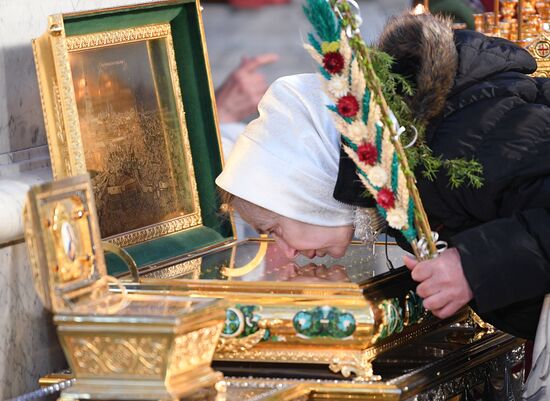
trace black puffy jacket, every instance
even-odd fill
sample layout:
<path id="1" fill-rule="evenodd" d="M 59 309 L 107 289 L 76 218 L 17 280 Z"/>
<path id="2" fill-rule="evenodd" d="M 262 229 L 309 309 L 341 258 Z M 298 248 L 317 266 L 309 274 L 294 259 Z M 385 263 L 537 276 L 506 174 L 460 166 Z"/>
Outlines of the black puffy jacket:
<path id="1" fill-rule="evenodd" d="M 536 63 L 527 51 L 509 42 L 470 31 L 458 31 L 453 35 L 456 55 L 454 78 L 440 105 L 435 105 L 431 111 L 418 110 L 428 120 L 426 141 L 435 154 L 447 159 L 459 158 L 476 159 L 483 165 L 484 186 L 478 190 L 464 185 L 458 189 L 451 189 L 445 172 L 440 172 L 434 182 L 427 180 L 417 171 L 418 187 L 432 227 L 452 246 L 459 250 L 465 275 L 474 294 L 472 305 L 482 317 L 500 329 L 524 338 L 534 338 L 544 295 L 550 292 L 550 79 L 534 78 L 527 75 L 535 71 Z M 361 189 L 354 177 L 354 167 L 343 154 L 335 195 L 338 200 L 365 206 L 369 203 L 358 199 Z M 423 66 L 415 66 L 414 62 L 424 63 L 423 59 L 406 56 L 396 51 L 397 68 L 410 73 L 421 86 L 417 75 L 427 72 Z M 421 100 L 412 98 L 412 110 Z M 419 92 L 430 90 L 419 87 Z"/>
<path id="2" fill-rule="evenodd" d="M 467 187 L 452 191 L 445 176 L 432 182 L 419 178 L 418 186 L 433 226 L 459 250 L 466 277 L 475 296 L 476 309 L 503 329 L 527 338 L 534 338 L 543 296 L 550 291 L 550 79 L 534 79 L 526 75 L 534 70 L 534 60 L 522 49 L 469 32 L 457 32 L 456 41 L 459 57 L 459 67 L 454 86 L 447 99 L 443 113 L 430 124 L 427 133 L 427 140 L 434 153 L 445 158 L 463 157 L 480 161 L 483 166 L 484 186 L 477 191 Z"/>

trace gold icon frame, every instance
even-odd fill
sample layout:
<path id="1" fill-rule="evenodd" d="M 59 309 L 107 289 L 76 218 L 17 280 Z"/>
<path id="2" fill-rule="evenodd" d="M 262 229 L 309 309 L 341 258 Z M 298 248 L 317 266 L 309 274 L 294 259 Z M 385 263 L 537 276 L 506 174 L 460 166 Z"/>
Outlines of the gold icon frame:
<path id="1" fill-rule="evenodd" d="M 170 24 L 162 23 L 80 35 L 65 36 L 62 15 L 50 16 L 48 33 L 33 42 L 54 178 L 83 174 L 98 164 L 111 170 L 106 173 L 91 171 L 100 222 L 102 237 L 119 246 L 127 246 L 202 225 L 201 212 L 177 69 Z M 133 47 L 126 55 L 130 59 L 138 46 L 146 48 L 148 58 L 136 67 L 123 58 L 110 63 L 124 63 L 129 70 L 149 69 L 157 112 L 143 113 L 136 104 L 150 102 L 151 98 L 143 100 L 133 93 L 136 103 L 124 110 L 112 112 L 120 103 L 121 93 L 128 93 L 128 88 L 113 90 L 115 101 L 107 107 L 106 118 L 86 125 L 87 115 L 101 116 L 101 113 L 84 113 L 81 90 L 88 91 L 87 74 L 78 71 L 77 64 L 85 65 L 87 61 L 108 57 L 107 53 L 116 47 L 117 52 Z M 88 96 L 86 107 L 103 107 L 106 91 L 95 96 Z M 142 136 L 147 138 L 140 141 L 135 139 L 136 129 L 142 123 L 147 126 Z M 113 169 L 120 171 L 121 182 L 113 182 Z M 124 147 L 116 148 L 113 139 L 122 141 Z M 96 136 L 88 135 L 90 125 L 96 132 Z M 121 210 L 125 217 L 110 215 Z M 107 138 L 104 142 L 96 140 L 100 134 Z M 117 202 L 117 207 L 108 206 L 111 199 Z M 163 152 L 152 152 L 151 148 L 158 150 L 158 142 Z M 118 73 L 118 78 L 125 79 L 125 74 Z M 146 80 L 138 79 L 140 86 Z M 152 139 L 155 145 L 148 147 Z"/>

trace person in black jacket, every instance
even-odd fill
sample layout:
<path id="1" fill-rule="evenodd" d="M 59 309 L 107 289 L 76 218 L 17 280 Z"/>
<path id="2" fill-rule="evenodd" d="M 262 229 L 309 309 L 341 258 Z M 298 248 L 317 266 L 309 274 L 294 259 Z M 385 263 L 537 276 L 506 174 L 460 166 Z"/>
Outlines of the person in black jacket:
<path id="1" fill-rule="evenodd" d="M 486 320 L 500 329 L 524 338 L 534 338 L 544 296 L 550 289 L 550 80 L 529 77 L 536 69 L 535 61 L 526 50 L 510 42 L 470 31 L 452 31 L 449 22 L 430 15 L 404 15 L 389 22 L 380 38 L 380 48 L 395 58 L 394 70 L 409 78 L 417 90 L 407 101 L 416 117 L 427 125 L 426 140 L 435 155 L 447 159 L 475 159 L 483 165 L 484 185 L 479 189 L 464 186 L 453 190 L 444 171 L 431 182 L 417 170 L 418 186 L 432 227 L 450 247 L 437 258 L 419 263 L 409 258 L 405 261 L 418 285 L 417 292 L 424 298 L 425 306 L 440 318 L 449 316 L 468 303 Z M 310 76 L 288 78 L 274 84 L 260 105 L 260 118 L 251 123 L 237 143 L 224 172 L 216 181 L 221 188 L 234 195 L 233 204 L 245 220 L 261 231 L 271 233 L 289 257 L 299 253 L 309 256 L 343 253 L 352 233 L 348 206 L 373 207 L 357 177 L 353 163 L 338 147 L 338 133 L 328 123 L 327 100 L 320 95 L 321 87 L 313 85 Z M 331 195 L 341 203 L 330 203 Z"/>
<path id="2" fill-rule="evenodd" d="M 445 174 L 441 172 L 433 182 L 424 177 L 421 170 L 417 171 L 418 187 L 432 227 L 451 247 L 438 258 L 418 264 L 409 258 L 405 261 L 415 280 L 419 281 L 418 294 L 424 298 L 425 306 L 440 317 L 448 317 L 468 302 L 487 320 L 503 330 L 524 338 L 534 339 L 544 295 L 550 291 L 550 79 L 529 77 L 537 68 L 535 60 L 526 50 L 508 41 L 465 30 L 453 32 L 445 22 L 430 15 L 405 15 L 394 19 L 387 25 L 380 39 L 380 48 L 395 59 L 394 69 L 408 78 L 417 89 L 408 102 L 415 115 L 427 123 L 426 140 L 435 155 L 447 159 L 461 158 L 478 160 L 483 166 L 484 185 L 479 189 L 464 186 L 453 190 Z M 346 202 L 360 204 L 358 195 L 364 191 L 353 178 L 351 161 L 342 156 L 335 197 Z"/>

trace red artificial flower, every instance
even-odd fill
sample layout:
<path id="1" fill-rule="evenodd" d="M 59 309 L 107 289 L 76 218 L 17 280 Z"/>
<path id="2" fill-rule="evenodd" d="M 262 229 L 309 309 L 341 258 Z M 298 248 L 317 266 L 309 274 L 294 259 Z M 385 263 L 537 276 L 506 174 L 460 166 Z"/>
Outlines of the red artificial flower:
<path id="1" fill-rule="evenodd" d="M 393 208 L 395 204 L 395 198 L 393 192 L 387 188 L 383 188 L 378 192 L 377 199 L 377 203 L 382 207 L 387 210 Z"/>
<path id="2" fill-rule="evenodd" d="M 342 55 L 338 52 L 329 52 L 324 55 L 323 60 L 323 65 L 326 70 L 331 74 L 337 74 L 341 72 L 344 66 L 344 60 Z"/>
<path id="3" fill-rule="evenodd" d="M 338 100 L 337 107 L 339 114 L 344 117 L 348 117 L 352 118 L 358 113 L 359 109 L 359 104 L 356 98 L 352 95 L 348 94 L 348 95 L 342 97 Z"/>
<path id="4" fill-rule="evenodd" d="M 378 153 L 377 149 L 374 145 L 370 143 L 366 143 L 359 146 L 357 150 L 358 156 L 360 161 L 369 165 L 373 165 L 377 162 Z"/>

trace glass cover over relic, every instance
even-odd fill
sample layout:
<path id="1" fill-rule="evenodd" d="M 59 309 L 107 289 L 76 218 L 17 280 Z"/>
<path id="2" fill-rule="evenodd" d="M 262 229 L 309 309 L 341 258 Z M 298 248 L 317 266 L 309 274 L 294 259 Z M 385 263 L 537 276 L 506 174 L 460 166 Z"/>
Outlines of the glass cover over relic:
<path id="1" fill-rule="evenodd" d="M 161 24 L 90 35 L 68 37 L 67 43 L 86 167 L 91 175 L 98 212 L 102 237 L 110 237 L 148 226 L 192 215 L 193 219 L 186 226 L 200 225 L 200 214 L 181 96 L 178 83 L 169 25 Z"/>

